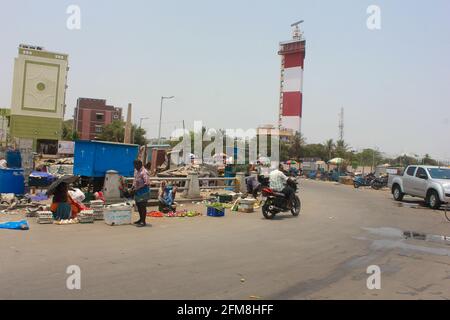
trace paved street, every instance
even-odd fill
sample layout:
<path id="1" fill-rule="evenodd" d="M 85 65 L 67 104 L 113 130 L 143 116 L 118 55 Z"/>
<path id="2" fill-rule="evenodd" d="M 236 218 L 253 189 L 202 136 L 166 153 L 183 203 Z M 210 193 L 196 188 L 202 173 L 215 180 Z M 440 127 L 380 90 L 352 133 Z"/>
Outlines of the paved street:
<path id="1" fill-rule="evenodd" d="M 413 201 L 404 205 L 395 204 L 388 191 L 359 190 L 333 183 L 302 180 L 301 195 L 303 206 L 301 216 L 296 218 L 284 213 L 272 221 L 265 220 L 259 211 L 252 214 L 230 213 L 224 218 L 199 217 L 195 218 L 156 218 L 148 219 L 152 227 L 138 229 L 132 226 L 111 227 L 97 221 L 94 225 L 61 226 L 36 224 L 32 219 L 29 231 L 0 230 L 0 299 L 247 299 L 251 298 L 280 299 L 450 299 L 450 242 L 433 238 L 429 240 L 403 238 L 403 231 L 414 231 L 429 235 L 450 235 L 450 224 L 441 212 L 415 206 L 419 203 Z M 66 267 L 77 264 L 81 269 L 81 290 L 66 290 Z M 378 265 L 381 269 L 381 290 L 368 290 L 366 268 L 371 265 Z"/>

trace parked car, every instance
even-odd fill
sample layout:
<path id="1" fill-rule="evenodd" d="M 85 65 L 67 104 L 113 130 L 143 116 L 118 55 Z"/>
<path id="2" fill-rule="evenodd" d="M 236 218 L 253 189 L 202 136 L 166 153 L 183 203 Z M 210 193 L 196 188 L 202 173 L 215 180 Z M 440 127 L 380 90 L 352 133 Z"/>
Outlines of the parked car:
<path id="1" fill-rule="evenodd" d="M 448 204 L 450 201 L 450 168 L 431 166 L 414 165 L 412 166 L 408 166 L 403 175 L 390 175 L 389 178 L 388 185 L 391 189 L 393 196 L 396 201 L 402 201 L 403 197 L 406 195 L 422 198 L 431 208 L 436 209 L 440 208 L 442 204 Z"/>

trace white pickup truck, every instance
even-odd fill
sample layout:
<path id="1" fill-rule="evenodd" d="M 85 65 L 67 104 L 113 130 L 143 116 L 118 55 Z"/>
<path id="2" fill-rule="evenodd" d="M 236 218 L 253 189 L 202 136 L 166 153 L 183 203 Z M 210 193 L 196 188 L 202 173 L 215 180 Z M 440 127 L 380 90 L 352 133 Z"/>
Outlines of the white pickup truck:
<path id="1" fill-rule="evenodd" d="M 431 208 L 436 209 L 440 208 L 444 204 L 448 204 L 450 201 L 450 168 L 433 166 L 411 165 L 413 166 L 408 166 L 402 176 L 398 175 L 390 175 L 389 178 L 388 185 L 391 189 L 393 196 L 396 201 L 402 201 L 404 196 L 407 195 L 422 198 Z"/>

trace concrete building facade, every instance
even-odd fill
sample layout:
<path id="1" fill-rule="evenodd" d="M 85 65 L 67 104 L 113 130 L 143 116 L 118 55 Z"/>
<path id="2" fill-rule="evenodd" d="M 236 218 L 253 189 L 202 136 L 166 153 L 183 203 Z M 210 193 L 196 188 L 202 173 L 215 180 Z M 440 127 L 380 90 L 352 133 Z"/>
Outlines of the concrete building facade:
<path id="1" fill-rule="evenodd" d="M 18 49 L 18 56 L 15 60 L 14 69 L 10 124 L 10 134 L 12 138 L 28 139 L 32 141 L 34 150 L 41 152 L 56 148 L 62 133 L 62 123 L 64 118 L 68 68 L 68 55 L 46 51 L 41 47 L 20 45 Z"/>
<path id="2" fill-rule="evenodd" d="M 74 112 L 74 128 L 81 140 L 97 140 L 99 135 L 103 132 L 104 127 L 116 120 L 122 120 L 122 109 L 109 105 L 107 105 L 106 100 L 102 99 L 82 98 L 77 99 L 77 105 Z"/>

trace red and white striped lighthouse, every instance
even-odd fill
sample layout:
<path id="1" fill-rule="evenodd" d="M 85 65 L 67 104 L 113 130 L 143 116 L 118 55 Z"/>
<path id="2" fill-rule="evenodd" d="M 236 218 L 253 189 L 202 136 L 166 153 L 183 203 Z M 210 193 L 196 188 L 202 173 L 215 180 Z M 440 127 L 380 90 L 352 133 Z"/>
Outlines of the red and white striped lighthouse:
<path id="1" fill-rule="evenodd" d="M 305 41 L 301 32 L 299 26 L 303 21 L 300 21 L 291 25 L 293 28 L 293 39 L 289 41 L 281 42 L 278 54 L 282 57 L 281 66 L 280 96 L 279 117 L 279 130 L 291 130 L 293 134 L 302 132 L 301 131 L 303 79 L 303 74 L 305 54 Z"/>

